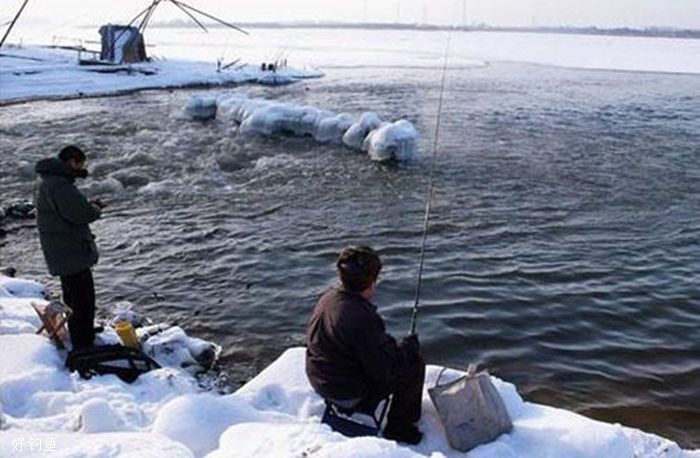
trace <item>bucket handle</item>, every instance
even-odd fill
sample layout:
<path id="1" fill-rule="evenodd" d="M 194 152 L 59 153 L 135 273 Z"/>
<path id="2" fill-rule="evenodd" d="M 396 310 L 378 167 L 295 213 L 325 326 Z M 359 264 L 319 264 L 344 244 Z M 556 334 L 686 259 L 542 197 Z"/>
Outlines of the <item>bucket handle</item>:
<path id="1" fill-rule="evenodd" d="M 472 363 L 470 363 L 468 367 L 466 372 L 465 377 L 469 378 L 473 378 L 477 371 L 477 365 Z M 443 367 L 440 371 L 436 380 L 434 387 L 438 387 L 440 380 L 442 377 L 447 368 Z"/>

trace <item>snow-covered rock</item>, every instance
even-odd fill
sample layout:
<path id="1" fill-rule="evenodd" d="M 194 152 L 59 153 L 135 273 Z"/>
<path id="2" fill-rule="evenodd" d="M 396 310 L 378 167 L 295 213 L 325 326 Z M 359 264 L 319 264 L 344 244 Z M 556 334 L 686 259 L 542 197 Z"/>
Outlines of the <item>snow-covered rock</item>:
<path id="1" fill-rule="evenodd" d="M 315 140 L 323 143 L 328 142 L 337 144 L 341 144 L 344 133 L 354 124 L 354 118 L 349 113 L 342 113 L 331 117 L 327 117 L 322 119 L 318 122 L 314 136 Z"/>
<path id="2" fill-rule="evenodd" d="M 414 156 L 416 152 L 417 133 L 413 124 L 406 120 L 400 120 L 394 123 L 384 123 L 378 129 L 371 131 L 364 141 L 362 149 L 368 152 L 372 160 L 381 161 L 393 160 L 402 161 L 408 160 Z"/>
<path id="3" fill-rule="evenodd" d="M 212 119 L 216 116 L 217 106 L 216 99 L 212 97 L 197 95 L 191 98 L 185 108 L 185 113 L 193 119 L 200 120 L 205 120 Z"/>
<path id="4" fill-rule="evenodd" d="M 342 140 L 344 145 L 355 150 L 362 150 L 362 145 L 370 132 L 381 127 L 382 122 L 378 115 L 372 112 L 366 112 L 361 115 L 360 119 L 347 130 L 343 136 Z"/>
<path id="5" fill-rule="evenodd" d="M 141 336 L 143 351 L 158 362 L 161 366 L 176 367 L 195 373 L 210 369 L 216 361 L 221 350 L 220 346 L 200 339 L 188 336 L 183 329 L 177 326 L 172 326 L 150 336 L 150 328 L 145 328 Z"/>
<path id="6" fill-rule="evenodd" d="M 364 112 L 357 121 L 351 114 L 345 113 L 336 114 L 332 112 L 312 107 L 263 99 L 250 99 L 241 93 L 220 95 L 217 99 L 217 112 L 216 117 L 222 121 L 239 125 L 241 133 L 255 133 L 267 136 L 278 134 L 301 136 L 310 136 L 319 143 L 342 144 L 351 149 L 368 152 L 372 159 L 378 161 L 410 161 L 417 153 L 417 131 L 409 121 L 403 119 L 393 123 L 382 123 L 377 114 L 370 112 Z M 201 103 L 203 95 L 195 95 L 187 106 Z"/>

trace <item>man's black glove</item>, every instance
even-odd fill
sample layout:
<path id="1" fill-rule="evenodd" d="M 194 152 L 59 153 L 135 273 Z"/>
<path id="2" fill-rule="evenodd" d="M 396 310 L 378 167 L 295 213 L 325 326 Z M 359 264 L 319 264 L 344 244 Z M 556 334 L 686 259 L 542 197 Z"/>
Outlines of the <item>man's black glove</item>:
<path id="1" fill-rule="evenodd" d="M 405 351 L 407 355 L 414 356 L 418 356 L 420 349 L 420 343 L 417 334 L 410 334 L 402 339 L 401 346 Z"/>

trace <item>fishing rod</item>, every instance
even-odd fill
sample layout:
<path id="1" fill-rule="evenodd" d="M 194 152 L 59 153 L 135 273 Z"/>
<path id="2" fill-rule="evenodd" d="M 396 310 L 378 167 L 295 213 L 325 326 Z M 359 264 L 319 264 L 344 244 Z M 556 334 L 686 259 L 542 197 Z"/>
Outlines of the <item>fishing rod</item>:
<path id="1" fill-rule="evenodd" d="M 22 13 L 26 6 L 28 2 L 28 0 L 24 0 L 24 1 L 19 10 L 14 17 L 10 22 L 8 27 L 5 33 L 0 41 L 0 47 L 2 47 L 10 32 L 13 28 L 16 22 Z"/>
<path id="2" fill-rule="evenodd" d="M 444 96 L 444 92 L 448 60 L 453 28 L 450 28 L 446 41 L 440 85 L 440 89 L 434 135 L 433 139 L 431 164 L 423 225 L 422 239 L 414 303 L 412 313 L 410 334 L 415 334 L 417 325 L 417 319 L 421 293 L 422 277 L 423 273 L 427 238 L 434 188 L 434 179 L 437 154 Z"/>

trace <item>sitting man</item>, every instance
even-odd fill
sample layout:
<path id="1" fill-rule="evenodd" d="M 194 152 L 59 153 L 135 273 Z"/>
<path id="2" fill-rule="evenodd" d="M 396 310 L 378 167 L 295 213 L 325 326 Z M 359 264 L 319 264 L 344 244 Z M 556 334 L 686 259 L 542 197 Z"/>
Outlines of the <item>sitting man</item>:
<path id="1" fill-rule="evenodd" d="M 384 434 L 385 438 L 415 445 L 421 441 L 422 434 L 415 424 L 421 417 L 422 392 L 425 373 L 425 364 L 419 354 L 419 343 L 416 335 L 407 336 L 400 344 L 386 332 L 385 325 L 376 308 L 370 301 L 374 295 L 381 262 L 375 251 L 368 247 L 350 247 L 344 248 L 337 261 L 337 270 L 341 285 L 326 292 L 315 307 L 306 330 L 306 372 L 311 385 L 320 396 L 344 408 L 356 411 L 372 409 L 389 394 L 394 394 Z"/>

